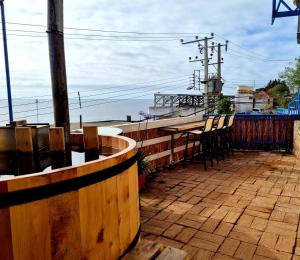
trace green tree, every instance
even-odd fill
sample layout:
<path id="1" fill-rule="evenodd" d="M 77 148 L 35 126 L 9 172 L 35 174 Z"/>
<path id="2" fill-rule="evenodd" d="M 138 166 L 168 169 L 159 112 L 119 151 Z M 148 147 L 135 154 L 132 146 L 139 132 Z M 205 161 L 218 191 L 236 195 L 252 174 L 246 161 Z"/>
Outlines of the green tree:
<path id="1" fill-rule="evenodd" d="M 282 97 L 289 95 L 289 88 L 284 84 L 281 83 L 276 85 L 275 86 L 268 90 L 268 92 L 272 94 L 272 95 L 276 97 L 280 96 L 284 96 Z"/>
<path id="2" fill-rule="evenodd" d="M 277 103 L 280 107 L 287 108 L 289 103 L 291 100 L 291 98 L 281 97 L 280 96 L 277 100 Z"/>
<path id="3" fill-rule="evenodd" d="M 299 89 L 300 85 L 300 57 L 298 57 L 297 59 L 296 57 L 296 62 L 294 66 L 292 66 L 292 65 L 285 68 L 284 71 L 279 74 L 279 77 L 283 80 L 284 80 L 287 85 L 291 91 L 293 93 L 294 93 Z"/>
<path id="4" fill-rule="evenodd" d="M 287 97 L 289 94 L 289 88 L 284 84 L 281 83 L 276 85 L 275 86 L 268 90 L 268 93 L 272 94 L 272 95 L 274 98 L 274 105 L 277 106 L 283 107 L 287 107 L 288 104 L 290 100 L 291 99 Z"/>
<path id="5" fill-rule="evenodd" d="M 267 91 L 271 89 L 280 84 L 286 86 L 287 86 L 285 82 L 280 79 L 273 79 L 275 80 L 270 80 L 265 88 L 261 89 L 264 90 L 266 90 Z"/>
<path id="6" fill-rule="evenodd" d="M 217 109 L 217 113 L 220 114 L 231 114 L 231 101 L 225 98 L 223 98 L 218 102 Z"/>

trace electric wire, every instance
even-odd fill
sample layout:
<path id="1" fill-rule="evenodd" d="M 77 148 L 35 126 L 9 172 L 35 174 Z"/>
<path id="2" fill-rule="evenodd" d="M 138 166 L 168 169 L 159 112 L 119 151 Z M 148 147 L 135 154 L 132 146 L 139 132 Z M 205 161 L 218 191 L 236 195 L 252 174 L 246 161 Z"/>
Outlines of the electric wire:
<path id="1" fill-rule="evenodd" d="M 185 32 L 146 32 L 128 31 L 108 30 L 100 29 L 88 28 L 68 27 L 64 26 L 64 29 L 70 30 L 89 31 L 100 32 L 111 33 L 128 34 L 147 35 L 151 34 L 156 35 L 192 35 L 194 36 L 198 34 L 204 34 L 202 35 L 209 34 L 211 33 L 203 32 L 189 32 L 191 33 Z M 36 24 L 28 23 L 10 22 L 6 22 L 7 24 L 18 25 L 27 26 L 38 27 L 47 28 L 47 26 L 45 25 Z"/>
<path id="2" fill-rule="evenodd" d="M 138 87 L 136 88 L 128 89 L 120 91 L 118 92 L 126 91 L 126 93 L 121 95 L 115 95 L 108 98 L 102 98 L 105 99 L 113 99 L 134 94 L 141 93 L 148 93 L 149 91 L 150 90 L 146 91 L 144 89 L 145 87 Z M 31 109 L 19 111 L 15 111 L 14 114 L 18 114 L 23 113 L 36 111 L 36 108 L 32 109 Z M 94 102 L 100 101 L 98 100 L 85 100 L 81 101 L 82 104 Z M 52 106 L 48 106 L 46 107 L 40 107 L 39 110 L 52 109 Z M 142 88 L 142 90 L 141 91 L 133 92 L 129 92 L 127 91 L 138 89 L 139 89 Z M 76 105 L 79 103 L 77 102 L 70 102 L 69 105 Z M 164 86 L 164 89 L 168 89 L 172 87 L 173 86 Z M 8 113 L 0 113 L 1 117 L 2 116 L 8 115 Z M 185 81 L 181 83 L 182 85 L 180 86 L 181 88 L 184 83 L 187 84 L 187 83 L 186 79 Z M 153 92 L 153 90 L 160 90 L 161 88 L 161 87 L 158 89 L 151 89 L 150 92 Z M 96 95 L 90 95 L 86 97 L 98 96 Z M 162 85 L 160 84 L 156 84 L 158 85 L 153 85 L 155 86 Z M 106 92 L 109 93 L 115 93 L 115 91 L 113 92 Z M 166 83 L 164 84 L 169 84 L 170 82 Z M 83 108 L 87 106 L 82 106 Z M 146 87 L 148 88 L 150 87 L 148 86 Z M 80 97 L 83 98 L 84 96 Z M 177 83 L 179 83 L 178 80 Z M 71 107 L 70 111 L 72 109 Z"/>
<path id="3" fill-rule="evenodd" d="M 89 107 L 101 105 L 105 104 L 112 103 L 120 102 L 128 100 L 142 97 L 150 95 L 152 93 L 148 93 L 149 91 L 145 92 L 147 93 L 146 95 L 144 90 L 143 92 L 144 94 L 136 96 L 130 96 L 132 97 L 116 100 L 112 100 L 104 102 L 102 102 L 95 104 L 90 105 L 82 106 L 82 109 Z M 36 114 L 33 114 L 29 115 L 25 115 L 21 117 L 23 118 L 27 118 L 34 117 L 38 116 Z M 164 89 L 173 89 L 182 88 L 182 86 L 170 86 L 168 87 Z M 53 114 L 53 111 L 50 112 L 40 113 L 39 112 L 39 116 Z M 70 111 L 75 110 L 80 110 L 80 107 L 75 107 L 77 108 L 71 108 L 69 109 Z M 1 122 L 5 122 L 8 120 L 2 120 Z M 16 118 L 16 120 L 19 119 L 21 118 Z M 124 96 L 126 95 L 122 95 L 120 96 Z M 150 91 L 153 92 L 153 90 Z M 130 95 L 132 94 L 131 92 Z M 99 101 L 98 99 L 97 101 Z"/>
<path id="4" fill-rule="evenodd" d="M 145 39 L 168 39 L 179 40 L 180 38 L 173 36 L 141 36 L 123 35 L 112 35 L 94 34 L 89 34 L 77 33 L 73 33 L 63 32 L 64 35 L 77 36 L 91 37 L 116 38 L 126 38 Z M 11 29 L 7 29 L 7 31 L 14 32 L 28 33 L 47 34 L 47 31 L 39 31 L 29 30 Z M 191 36 L 186 36 L 189 37 L 193 37 Z"/>
<path id="5" fill-rule="evenodd" d="M 93 88 L 85 90 L 81 90 L 79 91 L 80 93 L 87 92 L 96 91 L 100 91 L 104 89 L 118 88 L 123 87 L 134 85 L 142 85 L 157 82 L 163 81 L 164 82 L 173 79 L 180 79 L 191 75 L 189 74 L 185 74 L 187 75 L 177 76 L 179 77 L 174 77 L 159 79 L 149 81 L 137 82 L 122 84 L 123 85 L 112 86 L 102 87 L 101 85 L 101 89 L 95 88 Z M 17 98 L 20 99 L 30 99 L 35 98 L 33 99 L 39 98 L 52 97 L 51 93 L 47 95 L 33 96 L 28 96 Z M 69 92 L 69 94 L 73 94 L 78 93 L 78 90 L 74 91 Z M 147 86 L 150 87 L 152 86 Z"/>
<path id="6" fill-rule="evenodd" d="M 64 37 L 64 39 L 74 40 L 78 40 L 97 41 L 106 41 L 125 42 L 165 42 L 178 41 L 179 39 L 138 39 L 117 39 L 111 38 L 113 39 L 101 38 L 94 38 L 76 37 Z M 8 36 L 26 37 L 39 38 L 47 38 L 47 35 L 41 35 L 25 34 L 7 33 Z"/>

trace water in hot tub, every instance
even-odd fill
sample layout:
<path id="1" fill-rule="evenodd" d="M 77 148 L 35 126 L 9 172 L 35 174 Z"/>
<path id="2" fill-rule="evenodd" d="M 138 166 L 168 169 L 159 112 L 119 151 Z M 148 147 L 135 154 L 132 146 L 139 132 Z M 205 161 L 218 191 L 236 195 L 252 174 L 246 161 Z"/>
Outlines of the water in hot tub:
<path id="1" fill-rule="evenodd" d="M 22 175 L 40 172 L 45 172 L 64 167 L 70 166 L 74 166 L 78 165 L 94 160 L 105 157 L 97 151 L 83 152 L 79 150 L 72 150 L 68 152 L 55 153 L 51 153 L 47 150 L 36 153 L 22 154 L 18 154 L 15 152 L 0 152 L 0 181 L 12 178 L 14 176 L 20 176 Z"/>

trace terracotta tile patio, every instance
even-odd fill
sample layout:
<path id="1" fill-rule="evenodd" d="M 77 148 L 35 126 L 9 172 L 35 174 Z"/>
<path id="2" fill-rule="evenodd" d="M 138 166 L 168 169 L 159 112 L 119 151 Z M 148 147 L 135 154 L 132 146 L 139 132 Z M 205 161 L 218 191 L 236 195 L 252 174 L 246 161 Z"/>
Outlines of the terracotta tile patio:
<path id="1" fill-rule="evenodd" d="M 192 259 L 300 259 L 300 232 L 299 225 L 300 203 L 300 162 L 292 155 L 285 155 L 277 153 L 259 152 L 240 152 L 204 172 L 203 165 L 193 164 L 186 167 L 177 166 L 173 169 L 160 172 L 141 196 L 142 237 L 149 240 L 155 240 L 163 244 L 186 250 L 190 255 Z"/>

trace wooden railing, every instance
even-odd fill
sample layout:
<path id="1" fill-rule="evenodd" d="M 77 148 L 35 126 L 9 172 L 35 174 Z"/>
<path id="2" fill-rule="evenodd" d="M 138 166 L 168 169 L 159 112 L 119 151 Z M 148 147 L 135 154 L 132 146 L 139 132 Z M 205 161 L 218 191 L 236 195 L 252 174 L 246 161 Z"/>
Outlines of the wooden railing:
<path id="1" fill-rule="evenodd" d="M 233 139 L 233 144 L 235 149 L 248 150 L 280 150 L 291 151 L 293 147 L 294 120 L 300 120 L 300 116 L 265 115 L 237 115 L 232 129 Z M 165 127 L 177 124 L 181 124 L 194 122 L 198 122 L 203 119 L 197 116 L 179 118 L 159 120 L 151 122 L 145 122 L 134 124 L 123 125 L 117 126 L 123 129 L 124 135 L 130 137 L 138 142 L 138 148 L 141 148 L 148 155 L 148 159 L 154 169 L 160 169 L 181 161 L 183 158 L 185 146 L 185 137 L 180 134 L 174 134 L 176 141 L 174 145 L 174 152 L 172 155 L 171 146 L 171 136 L 169 132 L 163 131 Z M 191 147 L 188 151 L 191 152 Z"/>
<path id="2" fill-rule="evenodd" d="M 138 241 L 140 229 L 138 183 L 136 155 L 136 142 L 126 137 L 101 137 L 101 145 L 120 151 L 106 158 L 93 161 L 75 167 L 67 167 L 49 172 L 21 176 L 0 182 L 0 259 L 6 260 L 57 259 L 117 259 L 132 245 Z M 71 136 L 72 144 L 81 144 L 83 137 L 77 134 Z"/>
<path id="3" fill-rule="evenodd" d="M 179 124 L 198 122 L 203 118 L 199 116 L 190 116 L 188 117 L 182 117 L 137 123 L 133 124 L 119 125 L 118 127 L 123 129 L 123 135 L 128 137 L 137 141 L 137 147 L 141 149 L 148 155 L 147 158 L 151 165 L 153 170 L 160 169 L 175 163 L 179 162 L 183 159 L 185 147 L 185 137 L 179 133 L 174 135 L 175 142 L 174 143 L 173 152 L 172 154 L 171 136 L 170 132 L 164 131 L 164 128 L 172 125 Z M 192 143 L 189 146 L 189 153 L 192 149 Z"/>
<path id="4" fill-rule="evenodd" d="M 292 151 L 293 147 L 294 121 L 300 119 L 300 116 L 278 115 L 236 115 L 236 116 L 232 132 L 233 140 L 233 144 L 235 149 L 246 150 L 279 150 Z"/>

